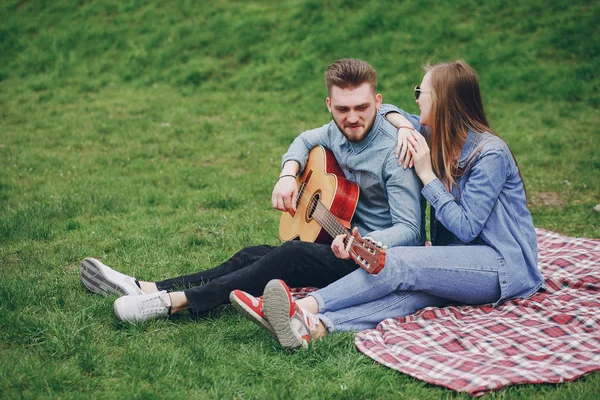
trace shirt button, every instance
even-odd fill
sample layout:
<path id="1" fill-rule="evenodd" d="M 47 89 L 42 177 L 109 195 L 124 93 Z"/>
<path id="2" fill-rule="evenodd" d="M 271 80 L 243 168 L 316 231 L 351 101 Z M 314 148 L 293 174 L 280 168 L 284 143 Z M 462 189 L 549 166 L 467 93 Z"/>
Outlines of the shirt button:
<path id="1" fill-rule="evenodd" d="M 503 280 L 502 283 L 505 284 L 508 282 L 505 280 Z"/>

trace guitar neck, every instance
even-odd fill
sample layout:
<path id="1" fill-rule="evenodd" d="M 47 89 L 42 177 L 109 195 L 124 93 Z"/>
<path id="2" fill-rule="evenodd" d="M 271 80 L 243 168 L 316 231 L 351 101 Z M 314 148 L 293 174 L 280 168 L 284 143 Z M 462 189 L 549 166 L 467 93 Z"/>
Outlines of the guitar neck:
<path id="1" fill-rule="evenodd" d="M 312 216 L 331 237 L 334 238 L 339 235 L 346 235 L 344 243 L 347 247 L 346 249 L 359 266 L 372 274 L 377 274 L 385 266 L 385 250 L 379 248 L 372 242 L 351 236 L 350 233 L 320 200 L 314 199 L 310 205 L 313 212 Z"/>

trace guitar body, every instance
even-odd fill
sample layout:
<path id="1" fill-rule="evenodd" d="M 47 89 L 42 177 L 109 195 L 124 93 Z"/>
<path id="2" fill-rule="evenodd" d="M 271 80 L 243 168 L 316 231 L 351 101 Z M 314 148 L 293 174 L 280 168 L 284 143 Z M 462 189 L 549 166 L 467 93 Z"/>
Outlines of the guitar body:
<path id="1" fill-rule="evenodd" d="M 346 229 L 350 229 L 350 223 L 358 203 L 359 189 L 357 184 L 346 179 L 332 152 L 322 146 L 317 146 L 310 151 L 307 163 L 302 175 L 297 178 L 299 188 L 304 182 L 304 188 L 294 216 L 288 213 L 282 213 L 279 228 L 280 239 L 284 241 L 298 239 L 303 241 L 330 244 L 333 238 L 326 231 L 312 216 L 313 210 L 310 205 L 315 197 L 337 218 Z"/>

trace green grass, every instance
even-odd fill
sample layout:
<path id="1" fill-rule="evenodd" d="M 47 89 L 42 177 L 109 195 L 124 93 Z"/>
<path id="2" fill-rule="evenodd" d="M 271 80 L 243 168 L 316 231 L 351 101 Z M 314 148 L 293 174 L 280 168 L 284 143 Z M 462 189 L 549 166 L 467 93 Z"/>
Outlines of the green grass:
<path id="1" fill-rule="evenodd" d="M 0 375 L 0 398 L 386 398 L 434 399 L 468 397 L 429 385 L 376 364 L 355 350 L 351 334 L 333 334 L 307 351 L 285 352 L 267 335 L 226 307 L 199 322 L 185 316 L 135 327 L 118 324 L 112 312 L 112 299 L 88 294 L 79 283 L 78 265 L 85 256 L 95 256 L 124 272 L 145 279 L 159 279 L 211 267 L 246 245 L 277 242 L 278 213 L 270 209 L 270 194 L 279 170 L 280 156 L 299 132 L 328 122 L 322 74 L 328 64 L 341 57 L 363 57 L 377 67 L 383 99 L 416 114 L 411 88 L 422 79 L 421 64 L 428 60 L 466 59 L 478 72 L 491 125 L 510 143 L 525 177 L 535 226 L 574 236 L 600 237 L 600 214 L 592 209 L 600 200 L 599 173 L 600 79 L 600 6 L 588 1 L 415 1 L 407 2 L 311 1 L 263 2 L 53 1 L 24 2 L 0 0 Z M 600 375 L 595 373 L 569 384 L 510 387 L 491 394 L 489 398 L 599 398 Z"/>

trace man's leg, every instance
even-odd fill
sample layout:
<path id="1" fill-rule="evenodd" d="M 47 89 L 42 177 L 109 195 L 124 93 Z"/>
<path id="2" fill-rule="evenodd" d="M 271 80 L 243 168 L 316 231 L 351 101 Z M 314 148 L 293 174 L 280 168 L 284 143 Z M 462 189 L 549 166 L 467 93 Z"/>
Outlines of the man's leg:
<path id="1" fill-rule="evenodd" d="M 266 284 L 272 279 L 281 279 L 287 282 L 292 287 L 304 287 L 308 286 L 323 287 L 354 271 L 359 266 L 352 260 L 341 260 L 335 256 L 328 245 L 324 245 L 297 241 L 289 241 L 274 249 L 248 266 L 234 271 L 210 281 L 203 285 L 184 290 L 192 314 L 201 315 L 220 305 L 229 303 L 229 293 L 237 288 L 256 296 L 261 295 Z"/>
<path id="2" fill-rule="evenodd" d="M 141 282 L 141 286 L 144 292 L 148 292 L 165 290 L 169 291 L 182 290 L 206 284 L 216 279 L 246 267 L 256 262 L 277 247 L 266 245 L 261 245 L 257 246 L 253 246 L 242 249 L 225 262 L 218 266 L 210 269 L 191 274 L 168 279 L 156 282 Z M 156 285 L 153 291 L 152 285 Z"/>
<path id="3" fill-rule="evenodd" d="M 256 257 L 256 261 L 249 265 L 243 266 L 250 258 L 240 256 L 240 252 L 231 259 L 243 260 L 235 264 L 238 268 L 232 268 L 229 273 L 207 281 L 200 280 L 201 285 L 181 291 L 174 291 L 167 293 L 161 282 L 157 292 L 141 296 L 123 297 L 115 301 L 115 312 L 120 319 L 132 322 L 139 322 L 154 318 L 166 316 L 189 308 L 193 316 L 202 315 L 220 305 L 228 303 L 230 293 L 237 288 L 257 296 L 261 295 L 265 285 L 270 280 L 275 278 L 284 279 L 295 287 L 315 286 L 320 287 L 327 285 L 355 270 L 358 266 L 351 260 L 343 260 L 336 258 L 329 246 L 297 241 L 291 241 L 266 251 L 264 255 Z M 182 283 L 182 277 L 168 280 L 172 288 Z M 202 271 L 185 279 L 187 284 L 202 275 Z M 152 311 L 148 310 L 146 304 L 151 304 Z M 142 288 L 151 283 L 142 282 Z"/>
<path id="4" fill-rule="evenodd" d="M 82 282 L 87 289 L 94 293 L 103 294 L 134 295 L 155 293 L 164 290 L 168 291 L 181 290 L 200 285 L 252 264 L 276 247 L 265 245 L 244 248 L 224 263 L 214 268 L 193 274 L 178 277 L 157 282 L 136 280 L 135 277 L 123 274 L 113 269 L 94 258 L 85 258 L 81 264 L 80 273 Z"/>

